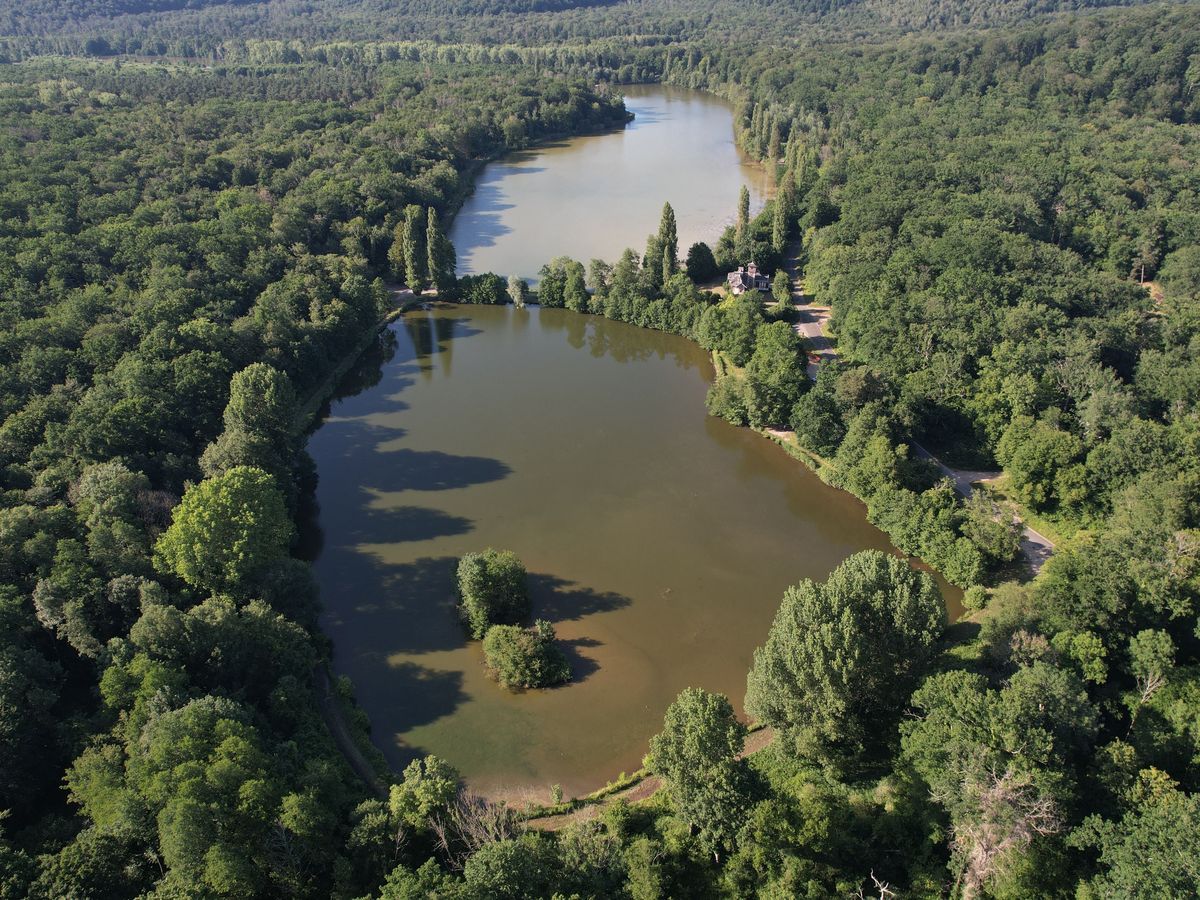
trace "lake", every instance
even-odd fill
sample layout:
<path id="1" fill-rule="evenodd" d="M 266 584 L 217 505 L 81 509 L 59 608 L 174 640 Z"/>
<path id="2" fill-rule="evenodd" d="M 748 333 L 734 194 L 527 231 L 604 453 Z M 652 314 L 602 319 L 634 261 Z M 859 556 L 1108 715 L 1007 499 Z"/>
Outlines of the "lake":
<path id="1" fill-rule="evenodd" d="M 357 364 L 308 445 L 320 475 L 317 497 L 323 545 L 315 562 L 337 673 L 349 675 L 373 726 L 373 738 L 397 771 L 418 754 L 436 753 L 455 765 L 473 787 L 488 794 L 548 800 L 554 783 L 570 796 L 596 789 L 621 772 L 636 769 L 671 700 L 687 685 L 726 692 L 740 709 L 753 648 L 763 641 L 785 588 L 804 577 L 823 579 L 842 559 L 862 548 L 892 549 L 887 537 L 867 522 L 859 500 L 827 486 L 768 439 L 707 416 L 702 401 L 713 374 L 708 354 L 686 339 L 563 310 L 446 306 L 404 315 Z M 572 662 L 576 680 L 562 688 L 513 695 L 485 677 L 480 645 L 467 641 L 455 611 L 454 572 L 458 556 L 490 546 L 514 550 L 528 566 L 536 616 L 551 619 Z"/>
<path id="2" fill-rule="evenodd" d="M 575 138 L 506 157 L 487 166 L 454 221 L 449 235 L 457 250 L 459 274 L 489 272 L 533 278 L 544 263 L 562 254 L 584 262 L 597 257 L 613 263 L 628 246 L 642 253 L 648 233 L 657 230 L 664 202 L 670 202 L 676 211 L 681 259 L 695 241 L 715 243 L 725 225 L 733 223 L 740 189 L 744 184 L 750 189 L 752 214 L 762 208 L 771 183 L 766 173 L 735 147 L 730 105 L 705 93 L 656 85 L 626 87 L 626 105 L 636 118 L 621 131 Z"/>

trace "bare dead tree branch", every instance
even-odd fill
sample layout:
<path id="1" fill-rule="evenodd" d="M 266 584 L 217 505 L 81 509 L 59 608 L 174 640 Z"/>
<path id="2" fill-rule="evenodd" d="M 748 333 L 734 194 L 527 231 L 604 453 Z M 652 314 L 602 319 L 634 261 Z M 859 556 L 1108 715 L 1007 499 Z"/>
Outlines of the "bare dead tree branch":
<path id="1" fill-rule="evenodd" d="M 953 823 L 951 849 L 962 862 L 963 897 L 967 900 L 978 895 L 986 884 L 1004 873 L 1016 854 L 1029 846 L 1035 837 L 1057 833 L 1062 826 L 1054 800 L 1037 789 L 1030 774 L 1015 772 L 1010 766 L 999 774 L 994 766 L 987 769 L 970 768 L 960 782 L 960 797 L 956 805 L 966 811 Z"/>
<path id="2" fill-rule="evenodd" d="M 517 837 L 523 830 L 523 825 L 515 812 L 502 803 L 494 804 L 472 793 L 461 791 L 444 813 L 430 819 L 430 826 L 439 847 L 451 868 L 460 871 L 472 854 L 488 844 Z"/>

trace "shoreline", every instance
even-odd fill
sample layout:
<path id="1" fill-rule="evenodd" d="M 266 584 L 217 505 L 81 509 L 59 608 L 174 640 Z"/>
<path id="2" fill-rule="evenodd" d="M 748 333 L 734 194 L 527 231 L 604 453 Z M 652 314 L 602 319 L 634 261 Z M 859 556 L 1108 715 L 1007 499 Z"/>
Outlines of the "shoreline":
<path id="1" fill-rule="evenodd" d="M 347 764 L 375 797 L 385 793 L 387 785 L 397 782 L 399 774 L 388 765 L 371 739 L 369 720 L 366 731 L 354 725 L 343 705 L 331 696 L 330 683 L 338 677 L 333 668 L 332 643 L 329 652 L 314 672 L 314 683 L 321 698 L 320 712 Z M 345 355 L 299 405 L 295 425 L 298 432 L 306 436 L 320 427 L 325 406 L 333 398 L 340 383 L 384 329 L 408 312 L 428 302 L 438 302 L 436 291 L 415 295 L 406 287 L 393 283 L 385 283 L 395 306 L 379 319 Z M 627 110 L 627 117 L 622 124 L 546 136 L 518 150 L 509 150 L 472 160 L 460 173 L 461 183 L 447 202 L 444 227 L 448 234 L 458 214 L 476 189 L 479 176 L 488 164 L 519 153 L 534 151 L 563 140 L 614 133 L 627 127 L 636 117 Z M 529 821 L 567 814 L 593 807 L 616 795 L 633 791 L 653 776 L 643 768 L 629 774 L 623 773 L 592 793 L 554 805 L 526 804 Z M 498 796 L 483 795 L 489 800 L 503 802 L 544 791 L 543 784 L 508 789 Z M 666 81 L 639 82 L 637 86 L 681 88 Z M 765 164 L 739 149 L 738 154 L 765 172 Z M 773 177 L 764 199 L 769 203 L 777 186 Z M 731 104 L 731 99 L 715 92 L 694 89 Z M 353 685 L 350 697 L 344 699 L 353 705 L 351 712 L 362 709 L 354 698 Z M 751 725 L 747 741 L 761 729 L 762 725 Z"/>

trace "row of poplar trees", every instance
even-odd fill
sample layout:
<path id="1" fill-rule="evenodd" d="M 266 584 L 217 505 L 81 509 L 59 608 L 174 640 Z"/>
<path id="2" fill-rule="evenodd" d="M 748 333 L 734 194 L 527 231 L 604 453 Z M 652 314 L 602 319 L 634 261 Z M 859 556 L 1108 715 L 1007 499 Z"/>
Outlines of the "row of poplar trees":
<path id="1" fill-rule="evenodd" d="M 397 280 L 408 285 L 417 295 L 432 286 L 442 295 L 455 285 L 456 255 L 453 245 L 442 231 L 436 208 L 425 208 L 414 204 L 406 207 L 402 220 L 396 226 L 388 256 L 393 275 Z"/>

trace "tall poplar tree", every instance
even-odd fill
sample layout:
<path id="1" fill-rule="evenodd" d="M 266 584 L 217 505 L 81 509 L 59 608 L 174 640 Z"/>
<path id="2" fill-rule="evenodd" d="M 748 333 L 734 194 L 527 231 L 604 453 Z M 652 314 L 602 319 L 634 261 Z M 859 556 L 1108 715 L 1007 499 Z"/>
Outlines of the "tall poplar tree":
<path id="1" fill-rule="evenodd" d="M 772 230 L 772 246 L 778 252 L 782 252 L 787 239 L 787 216 L 785 206 L 781 198 L 777 197 L 774 204 Z"/>
<path id="2" fill-rule="evenodd" d="M 735 253 L 738 263 L 743 264 L 750 262 L 749 215 L 750 196 L 747 186 L 743 185 L 740 192 L 736 227 L 735 232 Z"/>
<path id="3" fill-rule="evenodd" d="M 407 283 L 414 293 L 419 294 L 428 284 L 428 264 L 426 242 L 427 215 L 425 210 L 417 205 L 406 206 L 402 238 L 402 251 Z"/>
<path id="4" fill-rule="evenodd" d="M 388 259 L 392 276 L 396 282 L 406 283 L 406 269 L 404 251 L 404 237 L 406 221 L 402 218 L 394 228 L 392 243 L 388 251 Z"/>
<path id="5" fill-rule="evenodd" d="M 660 241 L 658 233 L 652 233 L 648 236 L 646 249 L 642 259 L 642 278 L 645 288 L 652 293 L 658 292 L 662 286 L 662 276 L 663 272 L 662 263 L 664 251 Z"/>
<path id="6" fill-rule="evenodd" d="M 452 287 L 455 281 L 456 255 L 453 245 L 441 230 L 436 209 L 430 206 L 427 215 L 427 229 L 426 233 L 428 276 L 440 294 Z"/>
<path id="7" fill-rule="evenodd" d="M 669 255 L 671 260 L 671 275 L 678 269 L 678 240 L 676 216 L 671 205 L 668 201 L 663 207 L 658 234 L 658 242 Z M 664 281 L 669 277 L 664 271 Z"/>

